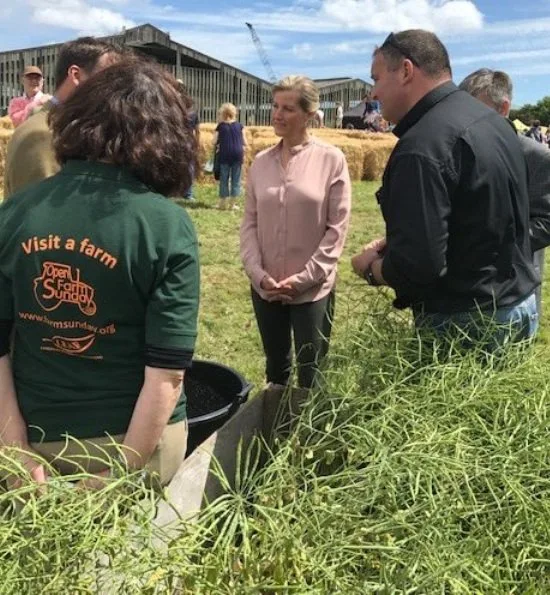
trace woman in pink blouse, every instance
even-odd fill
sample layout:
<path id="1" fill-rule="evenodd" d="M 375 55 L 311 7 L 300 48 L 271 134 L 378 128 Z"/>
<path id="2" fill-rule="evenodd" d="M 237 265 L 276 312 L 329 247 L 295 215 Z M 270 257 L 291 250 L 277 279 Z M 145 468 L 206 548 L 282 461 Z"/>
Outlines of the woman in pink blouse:
<path id="1" fill-rule="evenodd" d="M 287 76 L 274 86 L 272 116 L 274 131 L 282 139 L 277 145 L 258 154 L 248 173 L 245 211 L 240 234 L 241 256 L 245 270 L 252 284 L 252 301 L 266 356 L 267 382 L 284 385 L 289 383 L 292 365 L 292 333 L 297 357 L 299 386 L 310 388 L 313 384 L 319 362 L 327 352 L 332 323 L 337 262 L 342 252 L 349 222 L 351 199 L 351 186 L 346 160 L 340 150 L 309 135 L 307 125 L 319 107 L 319 91 L 310 79 L 302 76 Z"/>

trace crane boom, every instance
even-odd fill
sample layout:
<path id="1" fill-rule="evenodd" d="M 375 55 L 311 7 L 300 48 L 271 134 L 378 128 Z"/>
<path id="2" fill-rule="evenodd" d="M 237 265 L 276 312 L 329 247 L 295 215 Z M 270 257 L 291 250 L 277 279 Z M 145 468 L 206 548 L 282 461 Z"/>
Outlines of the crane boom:
<path id="1" fill-rule="evenodd" d="M 261 60 L 268 74 L 268 78 L 273 83 L 277 81 L 277 78 L 273 70 L 269 60 L 266 52 L 262 44 L 260 39 L 251 23 L 245 22 L 246 26 L 249 28 L 252 38 L 254 44 Z"/>

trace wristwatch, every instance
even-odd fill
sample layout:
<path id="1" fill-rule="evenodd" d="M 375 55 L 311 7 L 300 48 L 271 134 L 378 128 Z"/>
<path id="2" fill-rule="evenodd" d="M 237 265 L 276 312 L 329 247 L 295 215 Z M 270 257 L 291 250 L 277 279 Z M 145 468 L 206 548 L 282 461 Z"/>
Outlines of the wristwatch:
<path id="1" fill-rule="evenodd" d="M 363 273 L 364 278 L 370 286 L 379 286 L 380 284 L 376 279 L 372 270 L 372 262 L 371 264 L 367 266 Z"/>

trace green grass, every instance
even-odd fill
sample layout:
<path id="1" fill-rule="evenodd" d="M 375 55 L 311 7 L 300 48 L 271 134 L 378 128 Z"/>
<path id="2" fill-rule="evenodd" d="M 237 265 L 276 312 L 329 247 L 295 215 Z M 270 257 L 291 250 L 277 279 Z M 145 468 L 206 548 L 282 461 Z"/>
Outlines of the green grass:
<path id="1" fill-rule="evenodd" d="M 202 287 L 197 357 L 215 360 L 236 368 L 260 388 L 264 382 L 264 361 L 261 343 L 250 301 L 250 287 L 239 258 L 239 227 L 243 210 L 230 212 L 217 210 L 217 189 L 213 186 L 204 186 L 196 188 L 197 204 L 187 208 L 197 230 L 200 244 Z M 334 329 L 335 337 L 345 328 L 347 317 L 356 304 L 368 299 L 378 291 L 367 287 L 366 283 L 358 279 L 351 271 L 350 258 L 370 238 L 383 233 L 383 226 L 374 196 L 378 183 L 354 183 L 353 190 L 353 215 L 345 251 L 340 264 Z"/>
<path id="2" fill-rule="evenodd" d="M 243 211 L 229 212 L 217 211 L 217 186 L 200 186 L 196 188 L 197 203 L 187 208 L 197 230 L 200 246 L 202 285 L 197 357 L 215 360 L 236 368 L 258 387 L 264 386 L 264 361 L 260 339 L 251 305 L 249 285 L 239 258 L 239 225 Z M 355 182 L 353 186 L 352 218 L 345 248 L 339 267 L 334 335 L 335 342 L 346 330 L 354 311 L 368 301 L 379 298 L 380 292 L 389 299 L 394 295 L 390 289 L 380 290 L 368 287 L 364 281 L 357 278 L 351 270 L 350 259 L 369 240 L 384 234 L 384 226 L 374 194 L 379 186 L 379 182 Z M 544 311 L 539 342 L 546 345 L 550 338 L 549 311 Z M 548 304 L 548 286 L 544 296 Z M 541 356 L 546 357 L 543 350 Z"/>
<path id="3" fill-rule="evenodd" d="M 261 468 L 251 458 L 236 487 L 205 509 L 198 524 L 183 526 L 180 538 L 169 540 L 150 525 L 150 507 L 136 505 L 139 498 L 155 499 L 155 494 L 121 479 L 102 492 L 82 494 L 60 482 L 41 495 L 24 485 L 15 493 L 0 493 L 0 594 L 39 593 L 305 593 L 446 593 L 549 593 L 550 587 L 550 370 L 548 364 L 548 314 L 544 313 L 541 336 L 531 351 L 512 350 L 505 360 L 482 362 L 479 354 L 435 353 L 419 344 L 411 332 L 409 314 L 391 308 L 392 291 L 372 289 L 352 274 L 349 259 L 367 241 L 384 230 L 374 197 L 375 183 L 355 183 L 351 228 L 339 271 L 336 318 L 329 363 L 322 388 L 312 395 L 296 427 L 286 436 L 278 436 L 271 446 L 268 464 Z M 217 212 L 214 186 L 197 188 L 198 203 L 187 207 L 200 235 L 202 265 L 202 298 L 197 356 L 231 365 L 261 388 L 264 381 L 261 345 L 250 303 L 248 285 L 238 257 L 238 229 L 242 212 Z M 13 460 L 0 460 L 0 467 L 13 467 Z M 165 539 L 164 548 L 152 546 Z M 14 498 L 21 502 L 14 513 Z"/>
<path id="4" fill-rule="evenodd" d="M 550 536 L 550 457 L 549 448 L 550 379 L 543 362 L 535 355 L 513 350 L 505 361 L 480 364 L 479 353 L 462 356 L 453 353 L 439 361 L 421 349 L 402 321 L 389 320 L 387 309 L 380 303 L 361 318 L 361 330 L 348 333 L 347 342 L 335 346 L 325 388 L 311 398 L 296 430 L 274 445 L 269 465 L 252 473 L 212 509 L 207 509 L 197 530 L 207 540 L 196 561 L 180 571 L 191 591 L 224 592 L 221 585 L 232 585 L 233 592 L 332 593 L 548 593 L 550 557 L 547 544 Z"/>

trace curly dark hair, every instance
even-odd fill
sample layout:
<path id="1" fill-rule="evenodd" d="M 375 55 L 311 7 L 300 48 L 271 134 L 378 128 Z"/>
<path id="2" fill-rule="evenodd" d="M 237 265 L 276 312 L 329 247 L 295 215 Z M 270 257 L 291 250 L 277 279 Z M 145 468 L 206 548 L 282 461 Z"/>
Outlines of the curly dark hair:
<path id="1" fill-rule="evenodd" d="M 107 162 L 124 167 L 156 192 L 169 196 L 179 196 L 188 189 L 192 181 L 191 171 L 197 147 L 189 125 L 186 101 L 174 77 L 154 62 L 136 57 L 129 57 L 91 76 L 83 83 L 68 100 L 50 112 L 50 123 L 53 133 L 53 143 L 56 156 L 60 164 L 72 159 Z"/>

